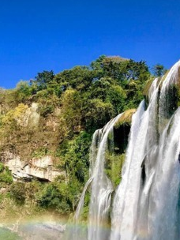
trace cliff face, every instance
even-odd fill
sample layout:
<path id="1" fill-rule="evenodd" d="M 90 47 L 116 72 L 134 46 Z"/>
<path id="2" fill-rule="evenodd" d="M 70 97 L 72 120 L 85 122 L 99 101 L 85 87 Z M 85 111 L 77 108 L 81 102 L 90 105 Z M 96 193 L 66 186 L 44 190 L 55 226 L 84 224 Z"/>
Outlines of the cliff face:
<path id="1" fill-rule="evenodd" d="M 54 181 L 58 177 L 67 180 L 68 176 L 65 170 L 64 162 L 56 157 L 56 151 L 59 141 L 56 139 L 59 125 L 58 124 L 58 117 L 60 118 L 61 114 L 60 110 L 56 109 L 55 112 L 45 119 L 42 119 L 39 113 L 39 107 L 37 103 L 33 102 L 30 107 L 26 105 L 21 104 L 16 107 L 11 114 L 7 113 L 4 118 L 8 117 L 13 119 L 13 123 L 9 121 L 11 126 L 14 124 L 16 126 L 9 135 L 5 135 L 3 139 L 1 135 L 1 147 L 4 151 L 1 151 L 1 160 L 9 169 L 12 173 L 14 181 L 22 180 L 25 181 L 30 181 L 34 179 L 41 181 Z M 117 156 L 123 154 L 120 158 L 124 159 L 123 155 L 127 146 L 128 139 L 130 128 L 132 115 L 137 110 L 131 109 L 124 112 L 122 116 L 115 126 L 114 129 L 114 133 L 115 149 Z M 117 180 L 121 170 L 121 169 L 116 173 Z M 118 161 L 117 162 L 118 169 L 119 168 Z"/>
<path id="2" fill-rule="evenodd" d="M 48 118 L 46 122 L 40 116 L 38 103 L 33 102 L 30 106 L 23 104 L 19 104 L 16 108 L 9 110 L 3 117 L 1 122 L 5 125 L 1 129 L 0 143 L 1 147 L 1 161 L 11 170 L 14 180 L 18 180 L 19 179 L 27 181 L 34 179 L 38 179 L 42 181 L 52 181 L 58 176 L 66 176 L 65 171 L 59 170 L 55 167 L 56 161 L 53 150 L 57 147 L 58 140 L 55 146 L 51 146 L 53 141 L 55 142 L 56 134 L 53 133 L 56 131 L 56 117 L 52 116 Z M 51 152 L 47 149 L 49 148 Z"/>
<path id="3" fill-rule="evenodd" d="M 5 164 L 9 169 L 12 173 L 14 181 L 20 180 L 29 181 L 36 179 L 40 181 L 51 181 L 55 180 L 55 178 L 60 176 L 64 178 L 65 180 L 66 176 L 66 175 L 65 171 L 61 171 L 57 169 L 53 166 L 53 161 L 51 156 L 46 156 L 38 159 L 34 159 L 34 158 L 27 162 L 22 161 L 19 156 L 14 156 L 10 153 L 6 155 L 10 156 L 8 160 L 6 160 Z"/>

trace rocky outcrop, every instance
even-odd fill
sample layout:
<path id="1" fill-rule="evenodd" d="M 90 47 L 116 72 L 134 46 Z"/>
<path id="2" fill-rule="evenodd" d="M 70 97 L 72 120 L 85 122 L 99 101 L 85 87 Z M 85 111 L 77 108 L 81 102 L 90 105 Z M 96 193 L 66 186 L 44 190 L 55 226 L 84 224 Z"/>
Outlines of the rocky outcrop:
<path id="1" fill-rule="evenodd" d="M 114 129 L 118 129 L 120 126 L 125 125 L 129 125 L 130 127 L 132 119 L 132 115 L 136 112 L 136 109 L 130 109 L 128 110 L 127 110 L 124 112 L 123 113 L 117 122 L 114 127 L 116 128 Z"/>
<path id="2" fill-rule="evenodd" d="M 127 147 L 129 135 L 130 130 L 131 126 L 132 117 L 133 115 L 136 111 L 136 109 L 129 109 L 124 112 L 116 123 L 114 127 L 114 137 L 115 151 L 120 154 L 125 153 Z"/>
<path id="3" fill-rule="evenodd" d="M 29 181 L 33 179 L 38 179 L 42 181 L 53 181 L 56 177 L 61 176 L 66 179 L 66 175 L 64 171 L 61 171 L 57 169 L 53 166 L 53 161 L 51 156 L 45 156 L 41 158 L 37 159 L 34 158 L 27 162 L 22 161 L 19 156 L 13 156 L 13 155 L 9 153 L 10 158 L 5 162 L 5 165 L 11 170 L 13 177 L 14 181 L 21 180 Z"/>

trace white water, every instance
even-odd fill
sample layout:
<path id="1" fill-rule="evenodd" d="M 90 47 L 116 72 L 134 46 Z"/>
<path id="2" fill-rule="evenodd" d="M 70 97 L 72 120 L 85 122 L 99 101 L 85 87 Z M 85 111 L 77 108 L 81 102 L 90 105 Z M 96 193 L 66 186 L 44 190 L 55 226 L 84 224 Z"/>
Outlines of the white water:
<path id="1" fill-rule="evenodd" d="M 111 134 L 112 139 L 113 129 L 113 127 L 116 122 L 121 116 L 121 114 L 115 118 L 108 123 L 102 130 L 102 134 L 98 149 L 97 156 L 94 168 L 93 175 L 93 179 L 91 192 L 91 196 L 89 216 L 88 236 L 88 240 L 100 240 L 98 239 L 104 240 L 108 239 L 108 235 L 109 233 L 104 230 L 102 226 L 108 225 L 108 220 L 111 203 L 111 194 L 113 190 L 113 187 L 110 180 L 108 178 L 104 171 L 105 157 L 107 146 L 108 136 Z"/>
<path id="2" fill-rule="evenodd" d="M 91 183 L 91 196 L 89 214 L 89 221 L 87 238 L 90 240 L 92 239 L 95 240 L 105 240 L 109 238 L 109 231 L 104 231 L 103 227 L 108 225 L 110 215 L 111 199 L 111 194 L 113 190 L 113 186 L 105 173 L 104 168 L 106 153 L 108 147 L 112 147 L 109 145 L 113 145 L 113 130 L 114 124 L 118 121 L 122 114 L 119 115 L 106 124 L 104 128 L 95 131 L 94 133 L 90 150 L 90 172 L 89 170 L 90 177 L 85 185 L 74 217 L 76 225 L 75 229 L 73 231 L 73 240 L 78 240 L 83 237 L 81 235 L 81 230 L 78 224 L 79 219 L 83 209 L 85 195 Z"/>
<path id="3" fill-rule="evenodd" d="M 90 178 L 86 184 L 79 203 L 75 217 L 78 220 L 83 207 L 85 194 L 91 183 L 91 197 L 88 230 L 88 240 L 180 240 L 180 108 L 176 109 L 176 107 L 173 103 L 173 86 L 180 81 L 180 61 L 175 64 L 167 75 L 164 81 L 155 78 L 149 91 L 149 104 L 146 110 L 144 100 L 140 105 L 132 119 L 132 123 L 125 163 L 122 172 L 122 180 L 116 191 L 112 206 L 111 205 L 111 195 L 114 190 L 111 182 L 106 175 L 104 171 L 105 159 L 105 155 L 107 148 L 108 136 L 113 133 L 113 127 L 115 123 L 121 115 L 112 120 L 102 129 L 95 132 L 92 143 L 90 161 L 91 165 L 90 170 Z M 111 221 L 111 234 L 102 227 L 107 226 Z M 110 222 L 110 211 L 112 209 Z M 77 240 L 80 239 L 78 234 Z"/>
<path id="4" fill-rule="evenodd" d="M 177 62 L 171 70 L 162 84 L 160 93 L 157 80 L 154 81 L 153 86 L 150 91 L 150 102 L 147 110 L 145 112 L 142 102 L 133 118 L 129 144 L 127 152 L 127 156 L 123 171 L 122 180 L 117 190 L 113 206 L 111 240 L 180 240 L 179 229 L 179 212 L 178 207 L 180 179 L 180 165 L 178 161 L 178 157 L 180 150 L 180 111 L 179 107 L 170 119 L 168 113 L 171 103 L 167 101 L 167 94 L 170 87 L 178 80 L 179 74 L 180 62 Z"/>
<path id="5" fill-rule="evenodd" d="M 93 180 L 94 176 L 93 177 L 94 166 L 96 161 L 98 148 L 99 148 L 99 144 L 101 140 L 102 134 L 102 129 L 99 129 L 98 131 L 97 129 L 93 135 L 93 137 L 90 149 L 90 164 L 89 173 L 90 177 L 86 183 L 83 190 L 79 203 L 77 207 L 76 212 L 74 218 L 76 223 L 78 224 L 78 221 L 84 205 L 84 200 L 86 192 L 89 186 Z"/>

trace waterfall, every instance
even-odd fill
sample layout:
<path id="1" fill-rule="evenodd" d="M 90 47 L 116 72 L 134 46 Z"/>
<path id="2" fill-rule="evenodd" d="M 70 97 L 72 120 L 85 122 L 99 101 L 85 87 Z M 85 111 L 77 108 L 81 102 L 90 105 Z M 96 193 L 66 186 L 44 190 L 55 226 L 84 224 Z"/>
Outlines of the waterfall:
<path id="1" fill-rule="evenodd" d="M 112 135 L 113 133 L 113 127 L 114 125 L 121 116 L 123 114 L 120 114 L 115 118 L 108 123 L 102 130 L 102 134 L 98 150 L 95 164 L 93 172 L 93 179 L 91 193 L 91 197 L 89 215 L 88 238 L 88 240 L 100 240 L 98 239 L 104 240 L 108 239 L 109 232 L 105 231 L 103 228 L 104 225 L 108 225 L 108 217 L 110 209 L 111 201 L 111 194 L 113 190 L 113 187 L 111 182 L 108 178 L 104 171 L 105 157 L 106 152 L 107 148 L 108 137 L 111 133 L 111 138 L 113 139 Z"/>
<path id="2" fill-rule="evenodd" d="M 109 146 L 109 139 L 113 139 L 113 129 L 114 125 L 122 115 L 122 113 L 113 119 L 102 129 L 98 130 L 94 133 L 91 147 L 90 162 L 90 176 L 85 186 L 79 202 L 75 216 L 76 223 L 77 222 L 83 209 L 84 199 L 87 189 L 90 188 L 91 196 L 89 210 L 88 230 L 85 239 L 92 240 L 180 240 L 180 108 L 178 105 L 180 78 L 180 60 L 171 69 L 166 76 L 154 80 L 149 90 L 148 108 L 144 100 L 140 104 L 136 112 L 133 116 L 126 156 L 122 171 L 121 182 L 115 191 L 115 195 L 112 202 L 113 184 L 107 176 L 105 172 L 106 153 Z M 74 240 L 82 239 L 79 232 Z M 109 223 L 111 231 L 106 231 Z"/>
<path id="3" fill-rule="evenodd" d="M 89 186 L 93 180 L 94 176 L 93 174 L 95 162 L 96 162 L 98 147 L 99 149 L 99 144 L 101 139 L 102 133 L 102 129 L 99 129 L 98 131 L 97 129 L 93 135 L 92 141 L 90 149 L 90 164 L 89 173 L 90 177 L 86 183 L 83 190 L 82 194 L 80 198 L 79 204 L 78 204 L 74 218 L 76 223 L 78 223 L 79 218 L 83 208 L 84 204 L 84 200 L 86 192 Z"/>
<path id="4" fill-rule="evenodd" d="M 164 80 L 155 79 L 149 93 L 150 100 L 148 108 L 145 110 L 143 102 L 140 105 L 133 117 L 128 149 L 125 164 L 123 168 L 122 180 L 116 192 L 113 205 L 112 218 L 112 223 L 111 240 L 170 240 L 176 240 L 180 239 L 179 222 L 179 197 L 180 175 L 180 165 L 178 161 L 180 149 L 180 108 L 176 109 L 170 100 L 175 93 L 172 91 L 176 83 L 179 79 L 180 62 L 178 62 L 172 68 Z"/>
<path id="5" fill-rule="evenodd" d="M 122 114 L 119 115 L 106 124 L 104 128 L 95 131 L 90 149 L 90 177 L 85 185 L 74 217 L 76 224 L 75 229 L 73 233 L 73 240 L 80 240 L 81 230 L 78 226 L 78 221 L 83 208 L 85 195 L 88 188 L 91 183 L 91 197 L 89 209 L 89 220 L 87 238 L 89 240 L 93 239 L 94 240 L 108 240 L 110 232 L 104 230 L 103 226 L 108 225 L 109 221 L 110 214 L 111 200 L 111 194 L 114 189 L 111 182 L 107 176 L 104 169 L 106 154 L 108 148 L 113 148 L 113 130 L 114 124 L 118 121 Z"/>

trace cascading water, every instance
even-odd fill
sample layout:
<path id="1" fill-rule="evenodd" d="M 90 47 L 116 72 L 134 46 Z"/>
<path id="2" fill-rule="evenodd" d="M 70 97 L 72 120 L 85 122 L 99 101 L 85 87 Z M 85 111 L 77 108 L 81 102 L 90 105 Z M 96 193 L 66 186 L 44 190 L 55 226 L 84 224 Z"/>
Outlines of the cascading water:
<path id="1" fill-rule="evenodd" d="M 89 186 L 93 180 L 94 176 L 93 172 L 94 170 L 94 166 L 96 161 L 98 148 L 99 148 L 99 144 L 101 140 L 102 134 L 102 129 L 99 129 L 98 131 L 97 129 L 93 135 L 93 137 L 90 149 L 90 164 L 89 173 L 90 177 L 86 183 L 84 188 L 78 205 L 76 211 L 74 218 L 77 223 L 78 221 L 83 208 L 85 195 L 87 190 Z"/>
<path id="2" fill-rule="evenodd" d="M 105 157 L 107 146 L 108 136 L 113 134 L 113 127 L 116 122 L 121 116 L 121 114 L 115 118 L 108 123 L 102 130 L 102 136 L 100 141 L 95 164 L 93 172 L 93 179 L 91 192 L 91 196 L 89 216 L 88 236 L 88 240 L 100 240 L 98 239 L 104 240 L 108 239 L 109 232 L 107 232 L 101 227 L 104 225 L 108 225 L 108 217 L 110 209 L 111 203 L 111 194 L 113 190 L 113 187 L 111 182 L 108 178 L 104 171 Z"/>
<path id="3" fill-rule="evenodd" d="M 113 127 L 116 122 L 122 115 L 119 115 L 108 123 L 104 128 L 95 132 L 92 143 L 91 150 L 91 159 L 90 178 L 86 184 L 79 203 L 75 216 L 76 221 L 79 219 L 80 213 L 83 207 L 84 197 L 89 185 L 91 184 L 91 197 L 89 214 L 88 235 L 85 239 L 92 240 L 180 240 L 180 108 L 178 108 L 178 90 L 180 82 L 180 60 L 172 68 L 169 72 L 166 77 L 154 80 L 149 91 L 149 103 L 147 109 L 144 101 L 142 101 L 137 111 L 133 116 L 131 129 L 125 163 L 122 172 L 122 179 L 115 193 L 112 206 L 111 205 L 111 197 L 114 190 L 111 182 L 105 173 L 104 169 L 108 138 L 109 134 L 113 134 Z M 101 226 L 111 224 L 111 234 Z M 112 207 L 111 222 L 109 220 L 110 215 L 109 212 Z M 76 235 L 78 240 L 80 235 Z"/>
<path id="4" fill-rule="evenodd" d="M 81 239 L 82 240 L 86 240 L 87 238 L 87 233 L 86 228 L 84 229 L 83 230 L 81 224 L 79 224 L 79 220 L 84 206 L 84 203 L 85 195 L 88 189 L 94 178 L 94 177 L 93 173 L 99 147 L 100 142 L 102 137 L 103 131 L 103 129 L 99 129 L 98 131 L 97 129 L 93 135 L 92 141 L 90 149 L 90 160 L 89 158 L 90 163 L 89 174 L 89 178 L 85 185 L 78 204 L 74 217 L 74 224 L 72 227 L 70 226 L 67 227 L 63 240 L 77 240 Z"/>
<path id="5" fill-rule="evenodd" d="M 179 230 L 179 212 L 178 208 L 179 200 L 180 170 L 180 166 L 178 162 L 178 158 L 180 150 L 180 107 L 176 111 L 172 103 L 167 101 L 168 94 L 173 94 L 174 85 L 179 78 L 180 61 L 172 68 L 163 82 L 155 80 L 150 90 L 150 102 L 146 111 L 142 102 L 133 118 L 129 144 L 126 161 L 124 166 L 122 180 L 117 190 L 113 205 L 112 224 L 111 240 L 176 240 L 180 239 Z M 172 95 L 169 99 L 175 97 Z"/>
<path id="6" fill-rule="evenodd" d="M 91 184 L 91 197 L 89 211 L 89 221 L 87 237 L 88 239 L 99 240 L 99 239 L 104 240 L 108 239 L 110 232 L 104 230 L 103 226 L 108 225 L 110 214 L 111 198 L 111 194 L 113 190 L 112 184 L 105 173 L 104 168 L 105 161 L 107 148 L 114 143 L 107 143 L 113 141 L 113 129 L 114 125 L 123 114 L 119 114 L 117 117 L 108 122 L 104 128 L 98 130 L 94 133 L 90 151 L 90 177 L 85 186 L 78 205 L 75 215 L 75 219 L 76 225 L 75 230 L 73 233 L 73 240 L 79 240 L 81 232 L 80 234 L 81 229 L 79 229 L 78 225 L 78 221 L 83 207 L 85 194 L 90 184 Z"/>

